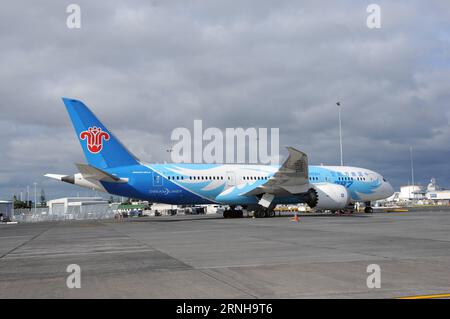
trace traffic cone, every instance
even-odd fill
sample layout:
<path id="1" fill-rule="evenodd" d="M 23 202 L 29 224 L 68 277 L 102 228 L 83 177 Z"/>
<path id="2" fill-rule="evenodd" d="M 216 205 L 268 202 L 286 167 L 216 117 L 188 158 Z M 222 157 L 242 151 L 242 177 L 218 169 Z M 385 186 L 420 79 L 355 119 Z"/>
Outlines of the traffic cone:
<path id="1" fill-rule="evenodd" d="M 299 220 L 297 211 L 295 211 L 295 216 L 294 214 L 293 222 L 297 222 L 298 224 Z"/>

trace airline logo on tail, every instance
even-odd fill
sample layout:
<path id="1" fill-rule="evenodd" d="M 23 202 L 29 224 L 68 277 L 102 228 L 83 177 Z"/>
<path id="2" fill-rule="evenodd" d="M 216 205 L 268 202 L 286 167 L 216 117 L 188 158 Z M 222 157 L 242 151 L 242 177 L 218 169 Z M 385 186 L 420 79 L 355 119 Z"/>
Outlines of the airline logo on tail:
<path id="1" fill-rule="evenodd" d="M 106 132 L 104 132 L 101 128 L 94 126 L 93 127 L 89 127 L 88 130 L 84 131 L 80 133 L 80 139 L 83 140 L 87 140 L 87 147 L 89 151 L 90 152 L 95 154 L 100 152 L 102 150 L 103 146 L 103 141 L 107 141 L 110 139 L 110 135 Z"/>

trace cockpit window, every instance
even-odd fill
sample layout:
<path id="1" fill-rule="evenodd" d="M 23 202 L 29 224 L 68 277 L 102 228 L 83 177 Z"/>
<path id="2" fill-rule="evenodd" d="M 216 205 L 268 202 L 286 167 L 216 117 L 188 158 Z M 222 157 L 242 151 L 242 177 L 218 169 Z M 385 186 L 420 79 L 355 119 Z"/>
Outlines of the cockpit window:
<path id="1" fill-rule="evenodd" d="M 383 177 L 383 181 L 386 182 L 388 181 Z"/>

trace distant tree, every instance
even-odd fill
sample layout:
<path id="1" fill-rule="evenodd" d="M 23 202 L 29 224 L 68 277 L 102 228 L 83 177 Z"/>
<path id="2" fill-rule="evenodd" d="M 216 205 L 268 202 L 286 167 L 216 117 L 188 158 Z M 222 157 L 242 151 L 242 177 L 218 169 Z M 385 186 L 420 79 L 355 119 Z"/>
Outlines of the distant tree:
<path id="1" fill-rule="evenodd" d="M 23 201 L 18 200 L 16 195 L 13 196 L 13 201 L 14 209 L 28 208 L 27 207 L 27 203 Z"/>
<path id="2" fill-rule="evenodd" d="M 40 202 L 41 207 L 46 207 L 46 198 L 44 190 L 45 189 L 41 189 Z"/>

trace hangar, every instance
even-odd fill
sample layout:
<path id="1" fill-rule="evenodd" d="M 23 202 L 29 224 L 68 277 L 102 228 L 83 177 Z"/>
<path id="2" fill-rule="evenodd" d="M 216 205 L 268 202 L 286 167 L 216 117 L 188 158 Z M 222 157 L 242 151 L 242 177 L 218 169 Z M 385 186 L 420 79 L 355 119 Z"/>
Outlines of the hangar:
<path id="1" fill-rule="evenodd" d="M 64 217 L 64 219 L 74 219 L 97 218 L 102 218 L 98 216 L 109 211 L 110 211 L 109 203 L 101 197 L 67 197 L 63 198 L 49 200 L 47 203 L 49 209 L 48 214 L 52 216 Z"/>

